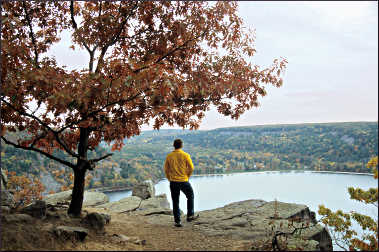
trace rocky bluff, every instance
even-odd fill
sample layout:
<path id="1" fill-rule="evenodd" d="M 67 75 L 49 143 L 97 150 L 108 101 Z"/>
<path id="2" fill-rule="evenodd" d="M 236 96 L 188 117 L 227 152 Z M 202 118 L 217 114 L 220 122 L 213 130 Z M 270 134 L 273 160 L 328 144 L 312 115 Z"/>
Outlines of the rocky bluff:
<path id="1" fill-rule="evenodd" d="M 268 202 L 257 199 L 248 200 L 232 203 L 219 208 L 198 212 L 201 218 L 189 223 L 184 223 L 193 229 L 207 236 L 216 236 L 227 235 L 237 240 L 248 241 L 266 240 L 271 241 L 273 233 L 278 232 L 286 233 L 288 246 L 299 246 L 306 250 L 323 251 L 329 251 L 333 250 L 331 237 L 327 229 L 316 222 L 315 215 L 306 205 L 286 203 L 275 201 Z M 100 230 L 105 230 L 104 226 L 112 221 L 112 214 L 126 213 L 130 215 L 142 216 L 148 223 L 166 226 L 173 229 L 173 218 L 169 203 L 165 194 L 155 195 L 153 184 L 148 181 L 135 187 L 131 196 L 115 202 L 109 202 L 109 198 L 105 194 L 98 192 L 85 192 L 83 206 L 88 207 L 94 210 L 98 209 L 99 214 L 93 213 L 87 215 L 85 221 L 94 226 L 100 226 Z M 50 206 L 66 205 L 70 202 L 71 190 L 46 196 L 43 202 L 39 202 L 43 209 Z M 84 229 L 71 230 L 75 227 L 54 227 L 53 231 L 58 235 L 62 233 L 66 235 L 71 232 L 76 234 L 86 232 Z M 41 213 L 36 204 L 32 207 L 26 208 L 23 217 L 28 214 L 33 217 L 35 212 Z M 12 221 L 12 214 L 3 217 L 6 222 Z M 295 228 L 299 228 L 298 232 L 291 234 Z M 308 228 L 300 228 L 308 225 Z"/>

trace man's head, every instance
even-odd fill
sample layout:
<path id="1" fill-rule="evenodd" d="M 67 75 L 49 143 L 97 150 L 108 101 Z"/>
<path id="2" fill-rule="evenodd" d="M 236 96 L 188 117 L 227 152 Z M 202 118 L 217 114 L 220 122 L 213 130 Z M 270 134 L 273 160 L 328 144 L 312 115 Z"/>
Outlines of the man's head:
<path id="1" fill-rule="evenodd" d="M 173 145 L 175 149 L 179 149 L 182 148 L 183 144 L 182 140 L 180 139 L 175 139 Z"/>

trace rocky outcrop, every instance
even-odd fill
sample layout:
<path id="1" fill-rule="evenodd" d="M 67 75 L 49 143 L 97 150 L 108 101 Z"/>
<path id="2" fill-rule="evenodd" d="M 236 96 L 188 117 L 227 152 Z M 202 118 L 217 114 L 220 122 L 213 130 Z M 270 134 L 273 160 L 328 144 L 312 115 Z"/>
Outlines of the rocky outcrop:
<path id="1" fill-rule="evenodd" d="M 1 206 L 7 206 L 11 208 L 15 205 L 14 197 L 13 196 L 7 189 L 7 184 L 8 182 L 6 173 L 1 168 L 1 176 L 0 180 L 1 186 L 1 196 L 0 194 L 1 202 Z"/>
<path id="2" fill-rule="evenodd" d="M 1 182 L 0 180 L 1 186 L 1 190 L 6 190 L 7 186 L 6 188 L 7 184 L 7 176 L 5 172 L 1 169 Z"/>
<path id="3" fill-rule="evenodd" d="M 9 191 L 5 190 L 1 190 L 1 196 L 0 194 L 1 200 L 1 206 L 7 206 L 11 208 L 15 206 L 15 201 L 13 196 Z"/>
<path id="4" fill-rule="evenodd" d="M 136 196 L 142 199 L 147 199 L 155 196 L 155 190 L 153 182 L 151 180 L 147 180 L 143 182 L 134 186 L 132 192 L 132 196 Z"/>
<path id="5" fill-rule="evenodd" d="M 99 192 L 95 192 L 85 191 L 84 194 L 83 203 L 83 207 L 86 207 L 100 205 L 109 202 L 109 197 L 103 193 Z M 47 204 L 54 205 L 69 205 L 71 198 L 72 191 L 71 190 L 48 195 L 44 198 Z"/>
<path id="6" fill-rule="evenodd" d="M 293 230 L 309 223 L 309 227 L 298 231 L 293 235 L 289 235 L 288 244 L 292 246 L 301 242 L 301 246 L 307 248 L 307 250 L 321 250 L 325 251 L 332 250 L 332 243 L 329 231 L 320 225 L 315 223 L 314 215 L 306 205 L 294 204 L 279 202 L 268 202 L 261 200 L 248 200 L 230 204 L 220 208 L 209 210 L 199 212 L 200 218 L 190 223 L 186 223 L 186 225 L 193 225 L 193 227 L 207 235 L 211 236 L 228 235 L 236 239 L 253 241 L 258 240 L 269 240 L 273 234 L 272 230 L 291 234 Z M 155 214 L 146 216 L 148 222 L 161 225 L 173 225 L 173 220 L 172 216 L 157 213 Z M 139 214 L 136 210 L 135 214 Z"/>

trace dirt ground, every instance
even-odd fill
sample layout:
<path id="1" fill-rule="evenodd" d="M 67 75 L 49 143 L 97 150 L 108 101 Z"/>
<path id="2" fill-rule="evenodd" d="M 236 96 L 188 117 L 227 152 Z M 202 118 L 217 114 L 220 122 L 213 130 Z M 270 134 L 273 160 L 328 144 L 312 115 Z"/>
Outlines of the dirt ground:
<path id="1" fill-rule="evenodd" d="M 192 226 L 184 221 L 181 228 L 174 227 L 174 225 L 160 225 L 148 223 L 143 216 L 136 216 L 132 214 L 121 213 L 111 215 L 111 222 L 105 226 L 105 233 L 96 233 L 96 231 L 91 229 L 88 235 L 83 242 L 69 240 L 63 241 L 56 238 L 49 230 L 54 225 L 80 226 L 88 228 L 89 227 L 80 222 L 81 218 L 47 218 L 43 220 L 38 219 L 34 219 L 32 223 L 1 223 L 1 250 L 73 250 L 90 251 L 99 250 L 103 251 L 130 250 L 145 250 L 149 251 L 156 250 L 174 250 L 185 251 L 192 250 L 196 251 L 247 250 L 252 246 L 247 242 L 235 240 L 229 237 L 208 237 L 198 231 Z M 127 241 L 121 241 L 114 235 L 123 235 L 132 238 Z M 64 215 L 66 210 L 60 210 L 59 215 Z M 89 212 L 100 211 L 88 208 Z"/>

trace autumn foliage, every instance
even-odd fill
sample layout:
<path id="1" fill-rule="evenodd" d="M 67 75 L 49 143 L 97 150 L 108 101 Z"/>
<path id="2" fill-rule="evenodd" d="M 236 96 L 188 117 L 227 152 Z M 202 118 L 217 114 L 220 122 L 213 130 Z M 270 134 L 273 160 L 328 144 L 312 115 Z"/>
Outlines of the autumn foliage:
<path id="1" fill-rule="evenodd" d="M 42 193 L 45 189 L 44 186 L 38 178 L 32 175 L 29 177 L 23 175 L 17 176 L 15 172 L 7 172 L 8 181 L 7 186 L 9 191 L 13 192 L 13 196 L 15 201 L 15 207 L 25 206 L 35 200 L 42 200 Z"/>
<path id="2" fill-rule="evenodd" d="M 321 221 L 329 227 L 334 241 L 341 249 L 348 250 L 361 250 L 365 251 L 369 250 L 376 251 L 378 250 L 378 219 L 375 220 L 369 216 L 355 212 L 345 213 L 341 210 L 334 212 L 322 205 L 321 205 L 318 212 L 322 217 Z M 349 187 L 348 190 L 351 199 L 355 200 L 378 207 L 378 188 L 369 188 L 367 191 L 360 188 Z M 375 179 L 378 179 L 378 155 L 368 162 L 367 166 L 372 169 Z M 363 231 L 363 234 L 359 235 L 352 227 L 352 222 L 353 220 L 359 224 Z"/>
<path id="3" fill-rule="evenodd" d="M 258 97 L 266 95 L 265 83 L 278 87 L 282 85 L 282 74 L 286 66 L 286 59 L 274 59 L 272 66 L 263 69 L 250 61 L 256 51 L 254 45 L 254 31 L 244 28 L 242 20 L 237 14 L 237 2 L 176 1 L 85 1 L 81 2 L 67 1 L 14 1 L 2 3 L 1 29 L 1 80 L 2 84 L 1 103 L 1 137 L 4 142 L 15 147 L 38 152 L 73 169 L 74 175 L 73 195 L 69 212 L 76 215 L 80 214 L 82 204 L 86 171 L 94 169 L 96 163 L 112 154 L 91 159 L 87 159 L 87 151 L 95 148 L 101 141 L 112 142 L 114 150 L 122 148 L 124 138 L 140 134 L 142 124 L 153 122 L 155 130 L 166 124 L 197 129 L 205 112 L 213 105 L 220 114 L 236 119 L 247 110 L 259 105 Z M 70 46 L 74 51 L 81 50 L 88 52 L 88 65 L 72 70 L 58 63 L 55 57 L 48 54 L 53 44 L 59 42 L 62 31 L 70 32 L 72 41 Z M 27 137 L 13 141 L 5 137 L 6 131 L 26 131 Z M 53 155 L 53 149 L 61 149 L 75 159 L 75 163 Z"/>

